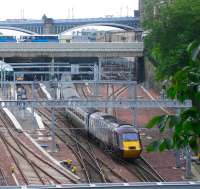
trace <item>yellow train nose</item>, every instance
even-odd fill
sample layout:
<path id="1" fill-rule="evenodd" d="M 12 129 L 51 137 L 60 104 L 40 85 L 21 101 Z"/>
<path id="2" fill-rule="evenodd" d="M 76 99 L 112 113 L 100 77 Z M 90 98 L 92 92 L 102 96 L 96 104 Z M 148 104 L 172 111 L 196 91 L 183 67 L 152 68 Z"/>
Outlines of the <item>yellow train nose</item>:
<path id="1" fill-rule="evenodd" d="M 123 144 L 123 157 L 126 158 L 137 158 L 140 154 L 142 150 L 141 145 L 139 141 L 124 141 Z"/>

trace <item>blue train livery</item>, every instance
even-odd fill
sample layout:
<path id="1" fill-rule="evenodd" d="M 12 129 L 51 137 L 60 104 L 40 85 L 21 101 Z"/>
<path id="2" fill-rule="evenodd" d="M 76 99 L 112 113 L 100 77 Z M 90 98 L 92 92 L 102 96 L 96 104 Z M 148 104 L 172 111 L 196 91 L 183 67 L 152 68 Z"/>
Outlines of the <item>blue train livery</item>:
<path id="1" fill-rule="evenodd" d="M 17 42 L 16 37 L 14 36 L 12 36 L 0 35 L 0 42 Z"/>
<path id="2" fill-rule="evenodd" d="M 31 35 L 29 36 L 20 36 L 20 38 L 19 42 L 59 42 L 58 36 L 56 35 Z"/>

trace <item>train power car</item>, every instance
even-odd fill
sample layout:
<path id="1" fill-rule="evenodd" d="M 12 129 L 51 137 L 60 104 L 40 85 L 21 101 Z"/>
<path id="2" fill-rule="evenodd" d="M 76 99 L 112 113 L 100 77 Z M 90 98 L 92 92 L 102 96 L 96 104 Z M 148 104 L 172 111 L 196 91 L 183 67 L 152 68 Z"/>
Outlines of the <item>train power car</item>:
<path id="1" fill-rule="evenodd" d="M 139 157 L 141 153 L 142 149 L 141 142 L 138 130 L 131 125 L 125 122 L 120 121 L 115 117 L 106 113 L 101 112 L 95 109 L 88 109 L 82 108 L 76 107 L 78 108 L 67 108 L 66 113 L 68 118 L 76 127 L 80 128 L 85 131 L 88 135 L 92 137 L 112 151 L 112 155 L 113 154 L 117 156 L 119 155 L 123 158 L 127 159 L 134 158 L 134 159 Z M 69 92 L 63 94 L 65 99 L 70 99 L 79 98 L 76 91 L 72 86 L 67 86 Z"/>
<path id="2" fill-rule="evenodd" d="M 25 36 L 20 36 L 19 42 L 59 42 L 58 35 L 27 35 Z"/>
<path id="3" fill-rule="evenodd" d="M 88 131 L 89 133 L 111 149 L 111 151 L 115 152 L 115 154 L 119 155 L 124 158 L 138 158 L 141 152 L 142 151 L 140 138 L 138 130 L 131 125 L 125 122 L 123 122 L 119 120 L 115 117 L 111 115 L 101 112 L 96 112 L 91 114 L 89 118 Z"/>

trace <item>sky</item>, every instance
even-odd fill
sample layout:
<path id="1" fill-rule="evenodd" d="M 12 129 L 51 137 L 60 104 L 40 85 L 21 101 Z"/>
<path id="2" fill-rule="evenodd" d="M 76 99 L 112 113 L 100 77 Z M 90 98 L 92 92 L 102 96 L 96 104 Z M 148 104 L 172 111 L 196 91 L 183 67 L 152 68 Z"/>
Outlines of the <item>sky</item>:
<path id="1" fill-rule="evenodd" d="M 61 18 L 59 19 L 74 18 L 84 18 L 101 17 L 105 17 L 106 15 L 121 16 L 133 16 L 133 10 L 138 10 L 138 0 L 6 0 L 1 2 L 0 20 L 11 19 L 19 19 L 23 18 L 28 19 L 41 19 L 44 13 L 49 17 L 56 19 Z"/>

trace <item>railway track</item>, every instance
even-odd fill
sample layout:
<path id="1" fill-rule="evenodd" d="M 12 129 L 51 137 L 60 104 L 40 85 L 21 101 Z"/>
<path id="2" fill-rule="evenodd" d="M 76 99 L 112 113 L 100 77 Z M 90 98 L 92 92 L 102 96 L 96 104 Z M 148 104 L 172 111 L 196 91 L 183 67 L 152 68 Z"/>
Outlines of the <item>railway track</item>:
<path id="1" fill-rule="evenodd" d="M 122 182 L 127 182 L 127 180 L 123 177 L 114 171 L 104 162 L 99 158 L 97 156 L 95 152 L 95 148 L 93 144 L 91 143 L 95 141 L 93 141 L 89 139 L 86 139 L 85 136 L 82 136 L 82 132 L 80 133 L 78 133 L 76 132 L 76 138 L 78 138 L 79 142 L 84 145 L 84 148 L 94 157 L 92 157 L 95 161 L 95 163 L 97 167 L 101 172 L 103 174 L 103 178 L 104 182 L 112 182 L 112 180 L 108 177 L 111 175 Z M 74 130 L 76 131 L 78 130 Z"/>
<path id="2" fill-rule="evenodd" d="M 138 179 L 139 180 L 143 182 L 163 182 L 166 180 L 160 176 L 142 157 L 132 162 L 122 160 L 124 159 L 117 160 L 118 163 L 122 165 L 130 172 L 135 175 Z M 89 166 L 92 167 L 97 170 L 94 166 L 89 163 L 88 163 L 87 158 L 85 160 L 83 156 L 79 154 L 79 151 L 83 150 L 84 152 L 88 151 L 93 152 L 93 148 L 91 148 L 92 145 L 87 141 L 89 140 L 84 139 L 85 137 L 80 138 L 80 134 L 75 133 L 73 137 L 74 143 L 75 142 L 79 141 L 79 143 L 84 144 L 84 148 L 80 147 L 81 146 L 80 144 L 76 144 L 77 146 L 75 147 L 79 150 L 75 150 L 78 158 L 82 163 L 83 169 L 85 170 L 87 169 L 85 164 L 83 163 L 90 164 Z M 97 172 L 103 172 L 103 178 L 104 176 L 106 182 L 111 182 L 108 175 L 112 174 L 123 182 L 128 182 L 127 179 L 121 176 L 112 170 L 106 163 L 102 161 L 92 153 L 93 158 L 97 163 L 98 161 L 98 166 L 101 169 Z M 116 92 L 110 95 L 113 95 L 118 96 L 128 89 L 128 87 L 123 86 L 114 91 Z M 68 137 L 72 137 L 71 134 L 67 133 L 66 134 L 66 129 L 61 128 L 58 130 L 66 135 L 70 135 L 71 136 Z M 86 96 L 85 92 L 83 87 L 82 87 L 78 89 L 79 93 L 82 92 L 82 96 Z M 93 182 L 90 178 L 91 173 L 87 172 L 86 174 L 85 172 L 87 179 L 88 177 L 88 182 Z M 56 115 L 64 122 L 65 120 L 62 115 Z M 94 178 L 94 174 L 92 174 L 93 178 L 92 179 Z M 72 147 L 75 144 L 71 144 Z"/>
<path id="3" fill-rule="evenodd" d="M 23 183 L 28 185 L 33 184 L 53 184 L 72 183 L 76 183 L 75 179 L 73 179 L 66 173 L 55 165 L 43 158 L 37 154 L 28 146 L 24 144 L 20 138 L 20 135 L 24 135 L 19 133 L 17 137 L 16 133 L 13 130 L 13 124 L 7 116 L 1 109 L 0 111 L 0 119 L 3 124 L 2 126 L 4 130 L 0 132 L 1 139 L 9 153 L 12 158 L 13 162 L 14 162 L 21 179 L 23 185 Z"/>
<path id="4" fill-rule="evenodd" d="M 160 176 L 146 160 L 143 159 L 145 158 L 140 157 L 140 158 L 135 160 L 134 163 L 130 163 L 121 159 L 118 161 L 121 163 L 131 172 L 136 175 L 139 180 L 143 182 L 163 182 L 166 180 Z M 113 96 L 115 98 L 117 98 L 118 97 L 128 89 L 128 87 L 126 86 L 119 87 L 115 92 L 114 90 L 114 86 L 112 86 L 112 93 L 107 97 L 110 98 Z M 82 93 L 85 97 L 86 98 L 88 97 L 85 95 L 84 88 L 82 87 L 81 86 Z M 116 113 L 115 109 L 113 113 L 115 114 L 116 117 Z"/>
<path id="5" fill-rule="evenodd" d="M 136 175 L 139 180 L 143 182 L 165 182 L 165 179 L 157 173 L 157 171 L 142 157 L 139 158 L 131 162 L 123 160 L 124 159 L 117 158 L 117 161 L 125 167 L 131 172 Z"/>
<path id="6" fill-rule="evenodd" d="M 84 151 L 84 153 L 88 153 L 88 151 L 92 152 L 94 149 L 92 142 L 93 141 L 88 141 L 82 134 L 78 134 L 76 131 L 76 137 L 72 136 L 71 133 L 68 133 L 65 128 L 59 128 L 58 124 L 57 127 L 60 130 L 56 132 L 56 136 L 60 139 L 62 140 L 69 145 L 72 150 L 76 155 L 81 163 L 84 170 L 88 169 L 87 168 L 85 164 L 82 162 L 84 162 L 94 169 L 95 169 L 95 172 L 98 172 L 94 165 L 89 162 L 88 163 L 88 158 L 83 157 L 83 153 L 81 156 L 76 148 L 74 151 L 74 146 L 77 145 L 80 151 Z M 166 181 L 142 158 L 140 158 L 133 162 L 126 161 L 122 159 L 117 159 L 117 163 L 118 163 L 124 167 L 130 172 L 137 177 L 139 181 L 144 182 L 155 182 Z M 113 182 L 109 179 L 110 175 L 114 175 L 115 179 L 114 180 L 118 179 L 118 181 L 123 182 L 128 182 L 128 180 L 124 177 L 112 170 L 107 164 L 97 157 L 95 157 L 95 161 L 97 161 L 104 175 L 106 182 Z M 85 172 L 86 177 L 88 178 L 88 182 L 90 183 L 95 182 L 97 177 L 93 173 L 90 177 L 91 172 Z M 70 138 L 75 142 L 79 142 L 79 144 L 77 144 L 71 143 L 68 139 L 66 142 L 66 137 L 62 138 L 63 134 L 66 136 L 66 135 Z M 91 152 L 89 156 L 95 156 Z M 46 112 L 43 116 L 47 116 Z M 59 117 L 62 118 L 61 114 Z M 95 179 L 94 181 L 91 180 Z M 61 120 L 64 121 L 64 119 Z"/>
<path id="7" fill-rule="evenodd" d="M 108 98 L 112 98 L 110 97 L 117 98 L 118 97 L 125 92 L 128 88 L 128 86 L 122 86 L 120 87 L 116 90 L 114 90 L 114 86 L 112 84 L 112 93 L 109 95 L 108 96 Z M 108 91 L 109 85 L 107 85 L 107 91 Z M 108 94 L 108 92 L 106 93 Z"/>
<path id="8" fill-rule="evenodd" d="M 84 85 L 80 85 L 76 84 L 77 85 L 74 85 L 77 92 L 80 96 L 80 97 L 87 98 L 88 98 L 88 97 L 84 89 Z"/>
<path id="9" fill-rule="evenodd" d="M 112 84 L 111 89 L 112 87 L 112 92 L 108 97 L 108 99 L 113 98 L 115 99 L 125 92 L 128 88 L 127 86 L 123 86 L 119 87 L 115 92 L 114 87 Z M 113 108 L 113 114 L 116 118 L 117 114 L 116 108 Z M 108 84 L 107 87 L 107 93 L 108 95 L 109 86 Z M 107 113 L 107 110 L 106 111 Z"/>
<path id="10" fill-rule="evenodd" d="M 139 159 L 134 160 L 134 163 L 130 163 L 121 159 L 118 161 L 121 163 L 131 172 L 137 176 L 140 181 L 147 182 L 165 182 L 165 179 L 160 176 L 155 169 L 153 169 L 149 163 L 142 157 L 138 158 Z M 114 88 L 112 85 L 112 89 L 113 93 L 108 97 L 114 96 L 114 98 L 116 98 L 118 97 L 128 89 L 128 87 L 124 86 L 123 86 L 119 88 L 115 91 L 114 92 Z M 116 117 L 116 110 L 114 110 L 115 114 Z"/>
<path id="11" fill-rule="evenodd" d="M 1 167 L 0 170 L 0 186 L 7 186 L 8 184 L 6 177 Z"/>
<path id="12" fill-rule="evenodd" d="M 101 183 L 111 182 L 113 181 L 109 178 L 111 173 L 113 178 L 119 181 L 125 182 L 128 181 L 115 172 L 107 165 L 97 157 L 96 157 L 94 148 L 87 139 L 76 132 L 71 128 L 72 129 L 61 127 L 60 128 L 60 124 L 56 124 L 57 129 L 55 134 L 66 146 L 72 150 L 81 165 L 85 175 L 85 177 L 88 183 L 102 182 Z M 51 112 L 47 109 L 46 108 L 45 112 L 39 110 L 40 114 L 47 119 L 50 119 L 50 114 Z M 59 117 L 65 126 L 66 126 L 66 119 L 61 118 L 61 114 Z M 50 129 L 50 128 L 46 123 L 45 125 Z"/>
<path id="13" fill-rule="evenodd" d="M 81 138 L 79 134 L 74 130 L 71 130 L 71 141 L 73 142 L 72 147 L 74 144 L 74 150 L 72 151 L 76 151 L 79 156 L 79 158 L 84 166 L 85 174 L 87 179 L 89 183 L 93 183 L 97 182 L 106 183 L 108 180 L 108 178 L 106 178 L 102 169 L 97 160 L 94 150 L 88 141 L 81 140 Z M 66 131 L 62 130 L 61 130 L 64 134 L 69 136 L 69 133 L 66 133 Z M 110 180 L 109 182 L 111 182 Z"/>
<path id="14" fill-rule="evenodd" d="M 115 90 L 114 91 L 114 87 L 112 84 L 111 89 L 112 87 L 112 93 L 108 95 L 107 95 L 108 100 L 110 98 L 116 98 L 118 97 L 125 92 L 128 88 L 128 86 L 122 86 Z M 85 89 L 83 85 L 75 85 L 76 90 L 79 94 L 85 98 L 88 98 L 88 96 L 86 92 L 85 93 Z M 109 86 L 108 84 L 107 87 L 107 94 L 108 94 Z"/>
<path id="15" fill-rule="evenodd" d="M 128 88 L 127 86 L 123 86 L 119 87 L 115 92 L 114 87 L 113 85 L 111 86 L 112 92 L 110 95 L 109 94 L 107 98 L 110 99 L 110 98 L 114 98 L 114 99 L 118 97 L 125 92 Z M 81 96 L 87 99 L 88 97 L 87 92 L 86 94 L 84 86 L 80 85 L 75 85 L 76 90 L 79 94 Z M 116 116 L 117 116 L 117 113 L 116 109 L 113 109 L 113 115 Z M 108 89 L 109 91 L 108 87 L 109 87 L 107 84 L 107 95 L 108 93 Z M 105 108 L 105 112 L 108 112 L 107 108 L 106 110 Z"/>

